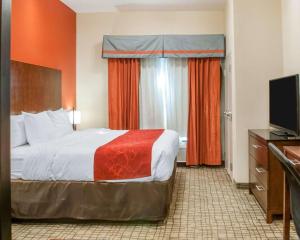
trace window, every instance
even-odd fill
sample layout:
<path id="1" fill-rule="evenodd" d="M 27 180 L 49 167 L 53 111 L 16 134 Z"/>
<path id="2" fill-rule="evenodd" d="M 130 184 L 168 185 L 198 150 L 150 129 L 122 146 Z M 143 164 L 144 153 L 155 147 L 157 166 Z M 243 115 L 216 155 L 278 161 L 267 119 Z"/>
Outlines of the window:
<path id="1" fill-rule="evenodd" d="M 155 128 L 173 129 L 179 133 L 180 137 L 186 137 L 187 133 L 188 103 L 188 70 L 187 59 L 177 58 L 157 58 L 153 59 L 142 59 L 141 64 L 140 99 L 140 124 L 142 129 Z"/>

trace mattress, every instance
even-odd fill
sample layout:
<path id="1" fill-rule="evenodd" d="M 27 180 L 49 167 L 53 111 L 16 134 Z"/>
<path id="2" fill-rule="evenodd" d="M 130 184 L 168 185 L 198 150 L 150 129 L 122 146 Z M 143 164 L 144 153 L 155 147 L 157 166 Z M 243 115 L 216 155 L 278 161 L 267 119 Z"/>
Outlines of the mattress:
<path id="1" fill-rule="evenodd" d="M 12 178 L 17 179 L 29 180 L 52 181 L 58 180 L 63 181 L 94 181 L 94 154 L 97 148 L 128 132 L 125 130 L 96 129 L 87 129 L 89 130 L 76 131 L 59 139 L 31 146 L 18 147 L 12 150 L 12 160 L 14 167 Z M 161 181 L 166 181 L 171 177 L 179 147 L 179 138 L 177 132 L 170 130 L 165 130 L 161 136 L 154 143 L 152 149 L 151 176 L 148 177 L 122 180 L 110 180 L 106 182 L 138 182 Z"/>

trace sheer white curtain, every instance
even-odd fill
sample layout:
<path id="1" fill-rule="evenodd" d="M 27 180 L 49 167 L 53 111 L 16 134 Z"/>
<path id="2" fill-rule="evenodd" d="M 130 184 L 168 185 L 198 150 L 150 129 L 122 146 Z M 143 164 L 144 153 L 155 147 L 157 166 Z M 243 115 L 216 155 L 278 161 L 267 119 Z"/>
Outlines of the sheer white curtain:
<path id="1" fill-rule="evenodd" d="M 188 103 L 188 70 L 187 59 L 175 58 L 159 58 L 157 59 L 143 59 L 141 62 L 140 96 L 140 125 L 142 129 L 155 128 L 159 128 L 172 129 L 178 132 L 181 137 L 186 137 L 187 133 Z"/>

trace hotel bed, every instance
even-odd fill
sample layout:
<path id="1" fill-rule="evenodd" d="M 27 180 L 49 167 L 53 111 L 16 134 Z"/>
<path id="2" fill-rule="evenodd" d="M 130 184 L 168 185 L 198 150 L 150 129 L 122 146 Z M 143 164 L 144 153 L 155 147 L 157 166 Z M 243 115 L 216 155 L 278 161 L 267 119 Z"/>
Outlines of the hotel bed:
<path id="1" fill-rule="evenodd" d="M 176 132 L 165 129 L 153 143 L 151 155 L 151 167 L 149 176 L 117 179 L 95 179 L 95 156 L 97 149 L 101 148 L 127 134 L 127 130 L 93 129 L 79 131 L 75 131 L 48 141 L 43 141 L 30 145 L 23 145 L 12 148 L 11 155 L 12 201 L 12 217 L 19 219 L 50 219 L 61 220 L 66 219 L 93 220 L 128 221 L 136 220 L 157 221 L 164 220 L 168 213 L 171 202 L 176 169 L 176 158 L 178 151 L 178 136 Z M 60 95 L 56 95 L 56 100 L 51 102 L 47 101 L 38 101 L 38 106 L 33 106 L 24 93 L 24 99 L 14 100 L 13 108 L 15 112 L 26 111 L 40 111 L 60 108 Z M 36 67 L 41 73 L 41 67 L 22 63 L 14 62 L 12 68 L 14 74 L 13 83 L 26 71 L 35 71 Z M 38 75 L 36 82 L 40 85 L 41 79 L 45 81 L 49 73 Z M 53 90 L 60 89 L 60 81 L 53 85 Z M 33 88 L 39 88 L 39 91 L 30 91 L 39 94 L 41 86 L 29 86 Z M 48 83 L 47 93 L 53 96 Z M 15 94 L 23 89 L 14 88 Z M 49 81 L 53 81 L 53 73 Z M 34 100 L 36 97 L 31 96 Z"/>
<path id="2" fill-rule="evenodd" d="M 56 140 L 31 146 L 27 145 L 12 149 L 11 167 L 12 175 L 12 214 L 14 218 L 29 219 L 78 219 L 101 220 L 113 220 L 117 221 L 128 220 L 162 220 L 166 217 L 171 200 L 172 189 L 174 181 L 175 167 L 175 160 L 178 150 L 178 134 L 173 131 L 165 130 L 154 144 L 152 149 L 151 176 L 142 178 L 115 180 L 94 181 L 93 170 L 95 148 L 118 137 L 126 132 L 106 129 L 90 129 L 73 133 Z"/>

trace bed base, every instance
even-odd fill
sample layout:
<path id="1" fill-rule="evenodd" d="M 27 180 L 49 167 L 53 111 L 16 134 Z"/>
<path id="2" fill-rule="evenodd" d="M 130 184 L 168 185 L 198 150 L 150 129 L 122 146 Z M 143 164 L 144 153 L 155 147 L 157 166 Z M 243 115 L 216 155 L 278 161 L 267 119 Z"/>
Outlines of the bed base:
<path id="1" fill-rule="evenodd" d="M 169 180 L 161 182 L 157 181 L 147 182 L 122 182 L 118 183 L 98 182 L 56 181 L 34 181 L 12 180 L 12 218 L 19 220 L 86 220 L 97 221 L 101 220 L 110 221 L 162 221 L 167 217 L 171 203 L 176 171 L 176 164 L 174 164 L 173 173 Z"/>

